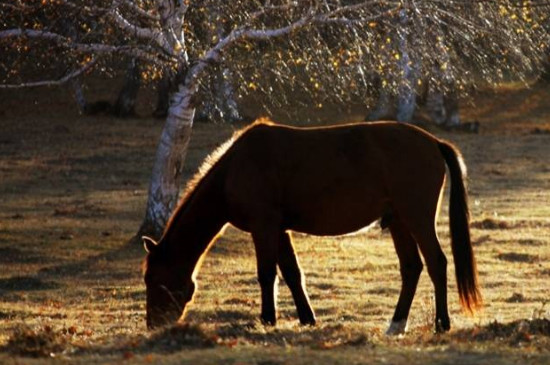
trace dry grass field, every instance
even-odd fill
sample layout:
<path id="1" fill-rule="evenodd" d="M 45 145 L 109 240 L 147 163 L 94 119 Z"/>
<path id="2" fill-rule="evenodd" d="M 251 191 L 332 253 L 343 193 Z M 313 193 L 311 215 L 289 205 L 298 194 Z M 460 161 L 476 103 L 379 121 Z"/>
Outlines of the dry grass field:
<path id="1" fill-rule="evenodd" d="M 549 364 L 550 358 L 550 93 L 547 86 L 480 96 L 475 107 L 464 106 L 463 119 L 481 121 L 480 134 L 450 133 L 432 129 L 435 134 L 455 142 L 462 150 L 469 168 L 473 237 L 485 303 L 484 311 L 471 318 L 460 312 L 449 242 L 446 193 L 438 226 L 443 248 L 449 259 L 451 333 L 433 335 L 433 290 L 425 270 L 412 308 L 408 335 L 389 339 L 384 333 L 398 297 L 400 283 L 397 258 L 388 233 L 376 228 L 355 235 L 325 238 L 295 234 L 295 246 L 305 271 L 310 296 L 319 320 L 316 327 L 300 327 L 288 289 L 280 280 L 279 321 L 276 327 L 264 327 L 259 321 L 259 287 L 256 282 L 252 243 L 249 236 L 230 227 L 209 252 L 198 277 L 200 287 L 184 324 L 150 333 L 145 329 L 145 294 L 139 266 L 144 255 L 141 246 L 128 244 L 141 222 L 152 158 L 163 122 L 146 118 L 119 120 L 106 117 L 79 117 L 69 101 L 60 103 L 55 93 L 29 108 L 24 103 L 31 93 L 0 98 L 0 364 L 85 363 L 298 364 L 328 363 L 339 364 Z M 196 124 L 186 165 L 187 176 L 192 174 L 203 158 L 238 127 L 227 125 Z"/>

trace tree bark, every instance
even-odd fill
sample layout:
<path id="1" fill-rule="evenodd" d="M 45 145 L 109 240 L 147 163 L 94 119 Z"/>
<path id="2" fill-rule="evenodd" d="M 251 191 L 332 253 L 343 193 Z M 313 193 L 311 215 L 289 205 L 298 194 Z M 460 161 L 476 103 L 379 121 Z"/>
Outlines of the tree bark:
<path id="1" fill-rule="evenodd" d="M 113 107 L 113 114 L 118 117 L 127 117 L 135 115 L 135 107 L 137 96 L 140 86 L 140 73 L 138 61 L 136 59 L 132 59 L 129 64 L 126 73 L 125 81 L 123 86 Z"/>
<path id="2" fill-rule="evenodd" d="M 425 105 L 428 117 L 430 120 L 439 125 L 444 125 L 446 122 L 447 115 L 444 103 L 444 97 L 443 93 L 439 90 L 435 90 L 431 88 L 428 88 L 426 100 Z"/>
<path id="3" fill-rule="evenodd" d="M 73 95 L 74 98 L 80 114 L 86 114 L 88 104 L 82 88 L 82 82 L 81 78 L 77 77 L 78 78 L 75 78 L 70 81 L 70 85 L 72 89 Z"/>
<path id="4" fill-rule="evenodd" d="M 449 91 L 443 97 L 444 101 L 444 105 L 446 116 L 445 125 L 449 127 L 458 127 L 461 123 L 459 111 L 459 103 L 458 98 L 455 92 Z"/>
<path id="5" fill-rule="evenodd" d="M 459 103 L 457 95 L 453 90 L 451 85 L 444 91 L 428 88 L 428 97 L 427 95 L 425 106 L 427 114 L 430 120 L 441 126 L 453 128 L 459 126 L 461 123 L 459 111 Z"/>
<path id="6" fill-rule="evenodd" d="M 232 79 L 230 73 L 232 72 L 227 68 L 223 68 L 218 76 L 219 82 L 218 89 L 216 93 L 217 103 L 220 107 L 222 116 L 225 122 L 229 122 L 231 123 L 236 122 L 242 120 L 241 116 L 238 109 L 238 105 L 235 99 L 234 87 L 230 81 Z"/>
<path id="7" fill-rule="evenodd" d="M 379 78 L 377 82 L 377 88 L 379 91 L 377 102 L 373 110 L 371 110 L 364 120 L 369 121 L 374 121 L 386 119 L 394 119 L 395 113 L 395 109 L 393 105 L 394 98 L 390 94 L 387 89 L 383 87 L 382 83 Z"/>
<path id="8" fill-rule="evenodd" d="M 156 107 L 152 115 L 157 118 L 166 118 L 168 114 L 168 110 L 170 105 L 170 97 L 175 80 L 174 81 L 175 75 L 169 70 L 165 69 L 162 76 L 157 85 L 157 100 Z"/>
<path id="9" fill-rule="evenodd" d="M 148 235 L 158 239 L 161 235 L 168 220 L 179 199 L 179 194 L 182 183 L 183 167 L 192 130 L 195 108 L 190 104 L 193 93 L 184 83 L 173 95 L 164 128 L 162 132 L 156 154 L 149 190 L 145 217 L 138 235 Z"/>
<path id="10" fill-rule="evenodd" d="M 229 69 L 216 66 L 213 70 L 212 81 L 210 89 L 210 97 L 204 101 L 198 111 L 197 120 L 204 121 L 210 121 L 222 123 L 232 123 L 240 121 L 243 119 L 240 114 L 238 108 L 238 104 L 236 100 L 233 86 L 231 82 L 231 72 Z"/>
<path id="11" fill-rule="evenodd" d="M 401 9 L 399 17 L 399 21 L 400 25 L 398 33 L 399 34 L 398 47 L 400 56 L 398 62 L 400 68 L 402 73 L 400 83 L 398 87 L 397 102 L 397 108 L 396 119 L 400 122 L 411 122 L 412 120 L 416 105 L 416 87 L 417 77 L 413 62 L 410 58 L 409 52 L 408 25 L 408 17 L 406 9 Z"/>

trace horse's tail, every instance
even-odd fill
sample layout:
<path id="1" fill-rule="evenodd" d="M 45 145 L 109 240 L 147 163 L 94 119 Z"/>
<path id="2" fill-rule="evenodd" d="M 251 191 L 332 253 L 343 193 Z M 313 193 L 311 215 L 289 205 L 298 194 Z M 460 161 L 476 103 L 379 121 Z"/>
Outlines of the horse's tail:
<path id="1" fill-rule="evenodd" d="M 476 263 L 471 243 L 469 225 L 469 212 L 466 185 L 466 168 L 460 151 L 450 143 L 443 141 L 439 141 L 438 145 L 450 172 L 450 178 L 451 182 L 450 191 L 450 202 L 449 211 L 450 229 L 457 284 L 461 305 L 468 312 L 473 313 L 482 306 L 482 299 L 478 283 Z"/>

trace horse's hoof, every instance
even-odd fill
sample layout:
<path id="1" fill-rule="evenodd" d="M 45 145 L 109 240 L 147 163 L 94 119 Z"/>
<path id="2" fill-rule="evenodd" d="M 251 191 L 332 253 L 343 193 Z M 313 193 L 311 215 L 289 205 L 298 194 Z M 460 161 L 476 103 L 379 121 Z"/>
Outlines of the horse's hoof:
<path id="1" fill-rule="evenodd" d="M 450 329 L 450 321 L 437 320 L 435 328 L 435 333 L 444 333 L 449 331 Z"/>
<path id="2" fill-rule="evenodd" d="M 301 325 L 308 326 L 315 326 L 316 324 L 316 319 L 314 318 L 309 318 L 311 319 L 301 320 L 300 321 Z"/>
<path id="3" fill-rule="evenodd" d="M 308 325 L 313 326 L 316 324 L 316 320 L 314 312 L 310 309 L 306 310 L 308 311 L 299 312 L 298 315 L 301 325 Z"/>
<path id="4" fill-rule="evenodd" d="M 275 326 L 276 324 L 276 319 L 270 319 L 260 318 L 262 324 L 266 326 Z"/>
<path id="5" fill-rule="evenodd" d="M 389 336 L 391 336 L 400 335 L 405 333 L 407 329 L 407 319 L 405 319 L 398 321 L 394 321 L 392 320 L 385 334 Z"/>

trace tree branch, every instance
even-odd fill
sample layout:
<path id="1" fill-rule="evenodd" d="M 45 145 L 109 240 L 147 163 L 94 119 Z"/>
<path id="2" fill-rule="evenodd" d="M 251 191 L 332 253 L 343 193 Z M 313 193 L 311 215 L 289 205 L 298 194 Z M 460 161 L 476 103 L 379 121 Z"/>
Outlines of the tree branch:
<path id="1" fill-rule="evenodd" d="M 117 2 L 126 7 L 135 14 L 146 19 L 151 20 L 156 22 L 160 21 L 160 17 L 157 15 L 155 15 L 140 7 L 133 2 L 128 0 L 118 0 Z"/>
<path id="2" fill-rule="evenodd" d="M 42 81 L 32 82 L 17 84 L 0 84 L 0 89 L 12 89 L 25 88 L 47 86 L 58 86 L 64 84 L 69 81 L 85 73 L 93 67 L 97 63 L 97 59 L 93 59 L 82 67 L 74 71 L 69 73 L 62 77 L 56 80 L 46 80 Z"/>
<path id="3" fill-rule="evenodd" d="M 133 35 L 143 40 L 149 41 L 150 43 L 154 43 L 161 47 L 163 51 L 170 55 L 173 53 L 173 49 L 163 36 L 162 32 L 159 30 L 152 30 L 147 28 L 143 28 L 131 23 L 127 19 L 122 16 L 117 8 L 115 8 L 109 12 L 110 17 L 114 22 L 118 28 L 128 34 Z"/>
<path id="4" fill-rule="evenodd" d="M 297 3 L 295 2 L 289 2 L 288 4 L 275 6 L 275 5 L 266 4 L 261 10 L 254 12 L 250 14 L 250 19 L 253 20 L 257 19 L 267 14 L 272 13 L 283 11 L 287 12 L 292 9 L 297 7 Z"/>
<path id="5" fill-rule="evenodd" d="M 183 25 L 186 13 L 189 7 L 188 1 L 180 0 L 155 0 L 156 5 L 160 20 L 159 21 L 164 40 L 170 46 L 170 52 L 169 54 L 183 62 L 183 64 L 187 64 L 188 60 L 188 56 L 185 47 L 185 40 L 183 30 Z"/>
<path id="6" fill-rule="evenodd" d="M 343 14 L 350 13 L 381 2 L 376 0 L 347 6 L 323 13 L 315 13 L 311 7 L 307 14 L 285 26 L 277 28 L 257 29 L 251 29 L 246 26 L 239 27 L 230 32 L 226 37 L 221 39 L 216 45 L 208 50 L 205 54 L 189 71 L 186 78 L 189 89 L 193 90 L 196 86 L 196 81 L 209 64 L 219 62 L 222 52 L 231 45 L 238 41 L 247 40 L 266 40 L 287 35 L 293 32 L 311 25 L 332 24 L 336 23 L 341 24 L 358 24 L 359 20 L 363 24 L 369 21 L 375 20 L 381 17 L 392 14 L 401 8 L 401 3 L 396 2 L 394 7 L 371 16 L 353 20 L 343 17 L 339 17 Z"/>
<path id="7" fill-rule="evenodd" d="M 21 37 L 25 37 L 31 39 L 50 41 L 60 46 L 77 51 L 85 53 L 98 54 L 110 54 L 121 53 L 159 65 L 164 65 L 167 60 L 174 59 L 167 55 L 158 54 L 158 50 L 152 49 L 147 49 L 142 46 L 120 46 L 97 43 L 76 43 L 71 39 L 57 33 L 30 29 L 9 29 L 0 31 L 0 39 L 5 39 Z"/>
<path id="8" fill-rule="evenodd" d="M 362 3 L 343 7 L 335 10 L 317 14 L 310 12 L 299 19 L 285 26 L 279 28 L 255 29 L 250 29 L 246 27 L 240 27 L 233 30 L 229 35 L 222 39 L 212 48 L 206 53 L 202 60 L 207 62 L 218 61 L 220 53 L 231 44 L 244 39 L 251 40 L 265 40 L 286 35 L 310 25 L 333 24 L 361 24 L 378 19 L 384 16 L 391 15 L 400 9 L 401 5 L 398 1 L 395 6 L 389 9 L 374 15 L 357 19 L 349 19 L 340 15 L 359 10 L 380 2 L 376 1 L 366 1 Z"/>
<path id="9" fill-rule="evenodd" d="M 6 2 L 0 2 L 0 7 L 2 7 L 17 11 L 27 10 L 31 8 L 30 7 L 20 2 L 19 1 L 17 5 L 5 3 Z"/>

